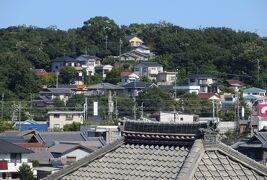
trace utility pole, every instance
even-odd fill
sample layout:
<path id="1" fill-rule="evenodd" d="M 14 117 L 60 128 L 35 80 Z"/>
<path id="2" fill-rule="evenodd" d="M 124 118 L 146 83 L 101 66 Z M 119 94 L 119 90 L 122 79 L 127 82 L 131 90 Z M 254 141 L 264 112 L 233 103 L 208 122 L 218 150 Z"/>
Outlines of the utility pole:
<path id="1" fill-rule="evenodd" d="M 119 56 L 121 56 L 121 49 L 122 41 L 120 37 L 119 44 Z"/>
<path id="2" fill-rule="evenodd" d="M 58 88 L 58 80 L 59 72 L 57 70 L 56 75 L 56 88 Z"/>
<path id="3" fill-rule="evenodd" d="M 257 59 L 257 80 L 259 84 L 259 74 L 260 68 L 259 63 L 259 59 Z"/>
<path id="4" fill-rule="evenodd" d="M 105 49 L 107 50 L 108 41 L 106 40 L 108 40 L 108 36 L 106 34 L 105 39 Z"/>
<path id="5" fill-rule="evenodd" d="M 88 106 L 87 101 L 87 97 L 85 97 L 84 111 L 84 122 L 87 118 L 87 108 Z"/>
<path id="6" fill-rule="evenodd" d="M 143 101 L 141 104 L 141 120 L 143 120 L 143 113 L 144 115 L 143 108 Z"/>
<path id="7" fill-rule="evenodd" d="M 109 120 L 112 120 L 112 115 L 114 108 L 111 94 L 111 90 L 109 90 L 108 103 L 108 110 Z"/>
<path id="8" fill-rule="evenodd" d="M 115 109 L 116 107 L 115 111 L 117 112 L 115 112 L 116 116 L 116 120 L 118 120 L 118 109 L 117 100 L 117 96 L 116 94 L 115 105 Z"/>
<path id="9" fill-rule="evenodd" d="M 3 115 L 4 101 L 4 93 L 2 93 L 2 100 L 1 105 L 2 103 L 1 110 L 1 119 L 3 122 Z"/>
<path id="10" fill-rule="evenodd" d="M 19 131 L 21 131 L 21 102 L 19 102 L 19 108 L 18 106 L 19 112 L 19 125 L 20 123 L 19 127 Z"/>
<path id="11" fill-rule="evenodd" d="M 213 120 L 214 122 L 215 112 L 215 106 L 214 99 L 212 99 L 213 112 Z"/>
<path id="12" fill-rule="evenodd" d="M 134 107 L 133 111 L 134 115 L 134 120 L 136 120 L 136 96 L 135 98 L 136 92 L 136 83 L 134 80 L 134 90 L 133 97 Z"/>

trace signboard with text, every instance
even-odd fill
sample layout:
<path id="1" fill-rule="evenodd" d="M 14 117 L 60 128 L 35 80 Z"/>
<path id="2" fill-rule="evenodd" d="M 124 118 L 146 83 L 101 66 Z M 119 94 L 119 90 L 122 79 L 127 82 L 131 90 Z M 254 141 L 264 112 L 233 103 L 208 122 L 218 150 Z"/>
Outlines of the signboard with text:
<path id="1" fill-rule="evenodd" d="M 259 104 L 258 107 L 258 116 L 265 117 L 267 117 L 267 104 Z"/>

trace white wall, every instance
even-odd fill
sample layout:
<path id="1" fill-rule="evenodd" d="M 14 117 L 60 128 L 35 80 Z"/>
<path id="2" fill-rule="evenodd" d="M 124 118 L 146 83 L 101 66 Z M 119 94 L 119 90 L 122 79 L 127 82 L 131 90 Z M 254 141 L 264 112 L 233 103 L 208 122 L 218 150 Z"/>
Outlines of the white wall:
<path id="1" fill-rule="evenodd" d="M 10 154 L 0 154 L 0 160 L 4 160 L 8 161 L 8 170 L 0 170 L 0 172 L 16 172 L 18 171 L 20 166 L 24 163 L 28 164 L 32 169 L 32 163 L 29 163 L 27 158 L 27 154 L 22 154 L 21 157 L 21 163 L 11 163 Z"/>
<path id="2" fill-rule="evenodd" d="M 60 157 L 63 158 L 72 157 L 76 157 L 76 161 L 90 154 L 91 153 L 89 153 L 86 151 L 82 149 L 75 149 L 75 150 L 68 153 Z"/>
<path id="3" fill-rule="evenodd" d="M 64 126 L 64 125 L 68 124 L 72 124 L 74 122 L 79 123 L 83 123 L 83 121 L 82 114 L 71 114 L 73 115 L 73 119 L 71 120 L 67 120 L 67 114 L 59 114 L 59 118 L 55 118 L 54 115 L 55 114 L 49 114 L 49 128 L 55 128 L 56 125 L 59 125 L 59 128 L 63 128 Z"/>
<path id="4" fill-rule="evenodd" d="M 182 114 L 174 113 L 164 112 L 160 112 L 160 122 L 175 122 L 186 123 L 190 123 L 194 122 L 194 115 L 188 114 Z"/>

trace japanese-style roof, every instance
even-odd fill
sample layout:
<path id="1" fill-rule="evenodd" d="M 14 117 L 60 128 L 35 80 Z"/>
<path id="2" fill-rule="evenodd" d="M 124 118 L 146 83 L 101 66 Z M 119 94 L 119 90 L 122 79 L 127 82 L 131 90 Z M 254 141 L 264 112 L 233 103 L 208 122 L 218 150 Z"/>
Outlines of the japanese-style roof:
<path id="1" fill-rule="evenodd" d="M 219 100 L 219 97 L 214 93 L 199 93 L 198 96 L 202 99 L 209 99 L 214 96 L 218 98 Z"/>
<path id="2" fill-rule="evenodd" d="M 120 76 L 127 77 L 135 72 L 121 72 Z"/>
<path id="3" fill-rule="evenodd" d="M 242 154 L 223 144 L 217 141 L 213 133 L 206 124 L 200 123 L 186 124 L 150 122 L 130 121 L 126 121 L 122 129 L 123 138 L 112 143 L 92 153 L 88 156 L 46 178 L 47 179 L 62 179 L 66 180 L 77 179 L 179 179 L 183 180 L 198 179 L 267 179 L 267 168 Z"/>
<path id="4" fill-rule="evenodd" d="M 135 81 L 137 82 L 132 82 L 127 84 L 123 86 L 125 89 L 136 89 L 134 88 L 142 89 L 150 87 L 152 84 L 153 83 L 149 83 L 141 81 Z"/>
<path id="5" fill-rule="evenodd" d="M 157 62 L 153 62 L 151 61 L 149 62 L 142 62 L 138 64 L 134 65 L 136 66 L 143 65 L 143 66 L 152 67 L 161 67 L 163 66 L 159 63 Z"/>
<path id="6" fill-rule="evenodd" d="M 191 73 L 190 78 L 216 78 L 216 76 L 209 74 L 202 74 L 198 73 L 200 74 L 192 74 Z"/>
<path id="7" fill-rule="evenodd" d="M 91 59 L 97 60 L 101 60 L 101 58 L 96 57 L 98 56 L 86 55 L 80 55 L 80 56 L 76 58 L 76 60 L 81 61 L 87 61 Z"/>
<path id="8" fill-rule="evenodd" d="M 118 86 L 108 83 L 100 83 L 98 84 L 92 85 L 88 87 L 88 90 L 123 90 L 124 88 L 120 86 Z"/>
<path id="9" fill-rule="evenodd" d="M 235 85 L 242 86 L 243 84 L 240 80 L 230 79 L 225 81 L 230 85 Z"/>
<path id="10" fill-rule="evenodd" d="M 243 93 L 258 93 L 262 92 L 265 93 L 266 91 L 266 90 L 254 87 L 250 88 L 243 90 Z"/>
<path id="11" fill-rule="evenodd" d="M 16 153 L 20 153 L 25 154 L 32 153 L 32 151 L 27 149 L 14 144 L 4 140 L 0 139 L 0 154 L 5 154 Z"/>
<path id="12" fill-rule="evenodd" d="M 48 91 L 54 94 L 71 94 L 72 92 L 73 91 L 69 88 L 47 88 Z"/>
<path id="13" fill-rule="evenodd" d="M 50 147 L 55 144 L 56 141 L 87 141 L 87 138 L 80 132 L 39 132 L 36 136 L 43 141 L 43 143 L 47 145 L 47 147 Z"/>
<path id="14" fill-rule="evenodd" d="M 71 57 L 67 56 L 60 56 L 62 57 L 58 57 L 52 60 L 54 62 L 77 62 L 79 61 Z"/>
<path id="15" fill-rule="evenodd" d="M 35 69 L 36 73 L 37 76 L 41 77 L 47 74 L 47 73 L 45 69 Z"/>

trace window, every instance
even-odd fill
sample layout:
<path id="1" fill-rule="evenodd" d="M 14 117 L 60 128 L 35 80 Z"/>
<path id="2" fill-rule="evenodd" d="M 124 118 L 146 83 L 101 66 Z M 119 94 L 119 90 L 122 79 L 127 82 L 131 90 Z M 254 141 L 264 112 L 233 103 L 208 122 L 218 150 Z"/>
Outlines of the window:
<path id="1" fill-rule="evenodd" d="M 54 118 L 60 118 L 60 115 L 58 114 L 54 114 Z"/>
<path id="2" fill-rule="evenodd" d="M 71 114 L 67 114 L 66 116 L 66 120 L 73 120 L 73 115 Z"/>
<path id="3" fill-rule="evenodd" d="M 183 117 L 182 118 L 181 116 L 180 121 L 183 121 Z"/>
<path id="4" fill-rule="evenodd" d="M 60 125 L 58 124 L 54 124 L 54 128 L 60 128 Z"/>
<path id="5" fill-rule="evenodd" d="M 21 154 L 17 153 L 11 153 L 11 158 L 10 158 L 12 163 L 21 163 Z"/>
<path id="6" fill-rule="evenodd" d="M 66 163 L 68 165 L 69 165 L 75 162 L 76 160 L 76 156 L 67 156 Z"/>

